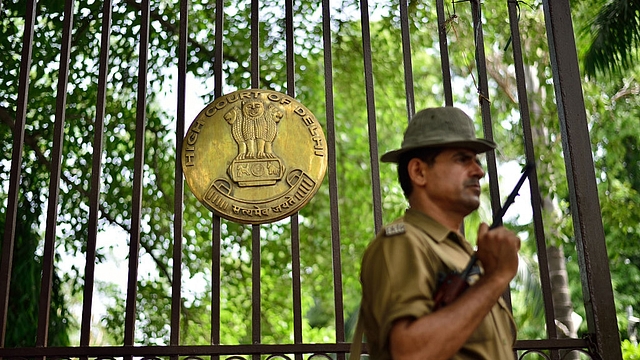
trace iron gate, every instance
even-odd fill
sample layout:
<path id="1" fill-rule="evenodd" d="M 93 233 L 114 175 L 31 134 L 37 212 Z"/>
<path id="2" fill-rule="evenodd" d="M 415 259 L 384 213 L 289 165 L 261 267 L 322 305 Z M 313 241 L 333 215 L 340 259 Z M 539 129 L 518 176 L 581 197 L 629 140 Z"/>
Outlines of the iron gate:
<path id="1" fill-rule="evenodd" d="M 55 109 L 54 141 L 48 152 L 51 159 L 50 184 L 47 210 L 36 346 L 29 348 L 0 348 L 0 356 L 6 358 L 142 358 L 179 357 L 195 358 L 229 356 L 236 358 L 268 356 L 272 358 L 344 358 L 349 349 L 349 340 L 345 332 L 340 231 L 339 227 L 337 165 L 333 81 L 332 34 L 331 30 L 332 8 L 329 0 L 320 3 L 323 30 L 325 107 L 323 111 L 329 151 L 328 188 L 332 223 L 331 240 L 335 318 L 335 341 L 328 343 L 306 343 L 303 337 L 300 274 L 300 219 L 297 214 L 291 217 L 291 262 L 292 284 L 293 340 L 291 344 L 266 344 L 261 340 L 261 265 L 259 256 L 252 256 L 251 306 L 251 344 L 221 345 L 220 293 L 221 229 L 224 223 L 218 216 L 212 216 L 212 279 L 219 282 L 212 289 L 210 346 L 184 344 L 180 342 L 181 271 L 173 271 L 169 344 L 162 346 L 136 346 L 136 301 L 140 255 L 141 203 L 144 196 L 144 168 L 147 80 L 149 37 L 154 22 L 179 23 L 173 19 L 163 19 L 156 11 L 159 5 L 150 0 L 127 3 L 137 9 L 140 19 L 134 169 L 124 340 L 122 346 L 91 346 L 91 320 L 96 258 L 96 238 L 102 209 L 100 202 L 100 176 L 107 83 L 111 81 L 107 67 L 111 29 L 112 1 L 102 2 L 100 65 L 97 78 L 99 93 L 96 104 L 90 201 L 82 311 L 79 346 L 69 347 L 48 347 L 50 307 L 56 244 L 56 230 L 66 116 L 65 111 L 72 51 L 76 0 L 67 0 L 64 5 L 63 28 Z M 548 340 L 519 340 L 514 347 L 521 357 L 547 349 L 552 359 L 560 359 L 561 350 L 576 349 L 592 358 L 621 359 L 620 345 L 592 158 L 569 5 L 566 0 L 545 0 L 543 4 L 565 163 L 567 172 L 589 332 L 584 339 L 561 339 L 555 329 L 548 268 L 542 266 L 540 275 L 545 298 L 545 310 Z M 38 20 L 39 2 L 32 0 L 26 4 L 18 92 L 15 96 L 15 122 L 13 126 L 13 145 L 0 278 L 0 342 L 11 329 L 6 327 L 23 156 L 30 156 L 25 132 L 30 110 L 28 106 L 35 24 Z M 375 100 L 369 3 L 361 0 L 359 18 L 362 29 L 362 56 L 369 142 L 374 228 L 377 233 L 383 223 L 382 189 L 378 159 L 377 109 Z M 517 82 L 518 112 L 522 122 L 526 161 L 535 160 L 519 27 L 519 1 L 508 0 L 500 5 L 508 8 L 514 65 Z M 479 109 L 485 138 L 493 139 L 493 127 L 482 25 L 481 2 L 472 0 L 457 6 L 469 6 L 472 14 Z M 186 91 L 189 48 L 197 46 L 188 26 L 191 4 L 180 0 L 179 39 L 175 52 L 178 59 L 178 80 L 175 140 L 177 149 L 181 149 L 185 130 Z M 409 2 L 400 0 L 397 8 L 402 37 L 397 40 L 403 51 L 407 118 L 415 112 L 414 82 Z M 175 188 L 172 251 L 173 266 L 179 268 L 183 262 L 183 202 L 184 186 L 181 161 L 178 156 L 175 165 Z M 445 0 L 436 0 L 444 104 L 454 105 L 447 30 Z M 295 98 L 297 73 L 294 61 L 295 39 L 293 0 L 287 0 L 283 3 L 286 68 L 286 92 Z M 251 5 L 250 85 L 253 89 L 262 87 L 259 0 L 252 0 Z M 537 176 L 533 174 L 530 183 L 534 225 L 540 263 L 545 264 L 547 260 Z M 216 98 L 223 94 L 225 81 L 224 46 L 214 46 L 212 64 Z M 495 212 L 500 206 L 496 155 L 492 152 L 487 155 L 491 207 Z M 224 1 L 218 0 L 215 5 L 215 44 L 224 44 Z M 253 249 L 261 249 L 261 226 L 253 225 L 250 236 Z"/>

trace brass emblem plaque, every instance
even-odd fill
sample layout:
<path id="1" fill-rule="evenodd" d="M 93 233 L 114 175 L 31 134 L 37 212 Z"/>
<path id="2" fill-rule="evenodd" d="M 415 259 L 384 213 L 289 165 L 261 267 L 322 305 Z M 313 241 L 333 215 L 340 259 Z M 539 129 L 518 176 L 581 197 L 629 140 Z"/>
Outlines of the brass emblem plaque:
<path id="1" fill-rule="evenodd" d="M 327 168 L 327 148 L 323 130 L 314 115 L 302 104 L 290 96 L 270 90 L 251 89 L 238 91 L 219 97 L 200 112 L 186 133 L 181 152 L 183 169 L 187 183 L 198 200 L 221 217 L 239 223 L 258 224 L 273 222 L 291 215 L 306 205 L 320 187 Z"/>

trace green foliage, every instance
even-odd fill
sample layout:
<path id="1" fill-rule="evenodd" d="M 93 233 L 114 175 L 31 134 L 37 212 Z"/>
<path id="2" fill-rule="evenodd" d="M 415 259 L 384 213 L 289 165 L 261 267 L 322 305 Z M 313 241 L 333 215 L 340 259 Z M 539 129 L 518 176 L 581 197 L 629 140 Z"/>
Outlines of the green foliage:
<path id="1" fill-rule="evenodd" d="M 35 206 L 22 194 L 18 211 L 15 233 L 14 256 L 11 280 L 10 297 L 8 308 L 7 328 L 12 330 L 7 332 L 5 347 L 32 347 L 36 345 L 36 339 L 38 320 L 42 265 L 42 257 L 38 255 L 38 249 L 41 245 L 42 236 L 37 229 L 38 219 L 41 213 L 41 209 Z M 68 334 L 75 326 L 68 308 L 60 276 L 54 274 L 52 287 L 48 344 L 50 346 L 65 346 L 70 344 Z M 3 231 L 2 235 L 4 239 L 4 234 L 6 214 L 3 208 L 0 214 L 0 227 Z M 24 191 L 27 187 L 28 180 L 21 184 Z"/>
<path id="2" fill-rule="evenodd" d="M 633 345 L 630 341 L 626 340 L 625 339 L 622 343 L 622 347 L 621 347 L 624 360 L 636 360 L 640 359 L 640 347 L 637 346 L 639 345 Z"/>
<path id="3" fill-rule="evenodd" d="M 588 105 L 587 112 L 593 120 L 591 132 L 595 150 L 596 172 L 600 200 L 609 256 L 620 330 L 624 339 L 626 335 L 625 314 L 624 309 L 630 305 L 636 309 L 640 308 L 635 289 L 640 278 L 640 249 L 636 246 L 640 240 L 639 217 L 634 205 L 640 200 L 640 188 L 638 182 L 640 167 L 637 149 L 640 144 L 640 135 L 634 130 L 637 126 L 637 112 L 638 100 L 631 89 L 637 84 L 638 69 L 634 69 L 622 83 L 593 82 L 585 84 L 585 100 Z M 599 93 L 591 90 L 598 87 Z"/>
<path id="4" fill-rule="evenodd" d="M 295 1 L 295 84 L 287 84 L 283 8 L 277 1 L 261 1 L 258 84 L 251 77 L 250 1 L 226 2 L 222 64 L 225 84 L 213 84 L 215 5 L 213 1 L 194 1 L 189 16 L 188 72 L 205 85 L 204 101 L 213 100 L 213 85 L 222 87 L 223 92 L 255 86 L 284 92 L 295 87 L 295 97 L 312 110 L 328 134 L 331 129 L 336 139 L 337 223 L 332 222 L 328 177 L 313 200 L 300 213 L 301 285 L 304 341 L 309 342 L 335 342 L 334 275 L 333 256 L 339 256 L 348 341 L 360 300 L 359 270 L 361 254 L 375 234 L 371 179 L 380 176 L 384 222 L 400 216 L 407 206 L 393 165 L 381 164 L 377 175 L 370 159 L 399 146 L 408 117 L 397 4 L 383 2 L 372 4 L 371 37 L 375 114 L 367 112 L 363 61 L 362 24 L 357 20 L 358 2 L 345 0 L 332 16 L 331 32 L 335 120 L 326 117 L 323 37 L 317 1 Z M 175 96 L 175 80 L 166 69 L 176 67 L 179 20 L 177 4 L 164 1 L 153 3 L 148 92 L 146 99 L 137 99 L 139 4 L 131 0 L 122 0 L 114 4 L 101 175 L 99 230 L 125 233 L 113 247 L 127 247 L 131 228 L 133 175 L 137 106 L 146 107 L 141 246 L 141 262 L 150 266 L 138 278 L 136 344 L 168 344 L 172 271 L 182 271 L 181 344 L 210 344 L 212 307 L 221 307 L 221 344 L 251 343 L 251 258 L 259 252 L 261 264 L 262 343 L 293 343 L 291 219 L 260 227 L 260 249 L 253 248 L 252 227 L 221 221 L 221 259 L 212 259 L 212 216 L 187 189 L 184 195 L 183 268 L 173 268 L 173 205 L 175 193 L 175 115 L 163 106 L 169 96 Z M 640 279 L 640 253 L 637 246 L 640 220 L 634 209 L 640 188 L 637 124 L 636 73 L 623 84 L 596 82 L 583 84 L 593 142 L 601 204 L 610 255 L 617 306 L 621 314 L 628 304 L 640 309 L 633 290 Z M 60 254 L 81 255 L 86 249 L 91 169 L 96 110 L 102 2 L 87 0 L 77 2 L 65 123 L 65 136 L 57 239 Z M 40 1 L 29 90 L 22 192 L 31 214 L 24 214 L 19 236 L 33 241 L 16 252 L 16 266 L 33 266 L 24 272 L 37 281 L 38 259 L 33 259 L 49 181 L 60 42 L 62 4 L 54 1 Z M 549 245 L 564 246 L 575 311 L 584 315 L 576 256 L 559 127 L 545 36 L 524 36 L 523 49 L 541 195 L 548 206 L 544 210 L 545 236 Z M 523 132 L 518 107 L 505 7 L 483 7 L 483 23 L 488 60 L 489 90 L 499 163 L 524 163 Z M 1 181 L 6 185 L 11 154 L 11 128 L 15 121 L 24 1 L 6 3 L 0 19 L 0 90 Z M 416 109 L 444 104 L 435 13 L 430 2 L 409 2 L 414 85 Z M 453 75 L 456 86 L 454 104 L 469 108 L 478 120 L 478 86 L 471 12 L 467 4 L 446 2 L 447 26 Z M 538 264 L 532 226 L 515 221 L 509 225 L 523 235 L 522 270 L 512 285 L 514 309 L 522 338 L 540 338 L 546 336 L 539 298 Z M 123 343 L 125 298 L 122 287 L 99 283 L 96 290 L 111 300 L 100 323 L 105 332 L 104 344 Z M 522 34 L 543 34 L 545 30 L 540 0 L 520 5 L 520 25 Z M 477 224 L 490 218 L 487 200 L 482 210 L 467 219 L 468 238 L 473 239 Z M 63 299 L 56 294 L 54 324 L 69 326 Z M 212 266 L 221 266 L 220 299 L 212 299 Z M 108 247 L 99 246 L 97 261 L 114 260 Z M 82 279 L 83 271 L 74 269 L 61 280 Z M 25 297 L 37 298 L 34 287 L 25 282 Z M 82 281 L 70 282 L 70 294 L 78 294 Z M 331 241 L 340 239 L 339 253 L 334 253 Z M 375 134 L 376 147 L 369 146 L 369 134 Z M 35 316 L 35 311 L 16 311 L 23 316 Z M 0 196 L 4 203 L 7 195 L 3 185 Z"/>
<path id="5" fill-rule="evenodd" d="M 617 79 L 624 77 L 625 73 L 633 69 L 638 58 L 637 49 L 640 42 L 640 28 L 638 24 L 640 20 L 640 4 L 636 1 L 618 0 L 614 1 L 578 1 L 574 7 L 581 9 L 578 13 L 587 14 L 588 18 L 581 16 L 584 22 L 577 33 L 587 45 L 581 48 L 582 59 L 585 74 L 591 78 L 600 77 L 606 77 Z"/>

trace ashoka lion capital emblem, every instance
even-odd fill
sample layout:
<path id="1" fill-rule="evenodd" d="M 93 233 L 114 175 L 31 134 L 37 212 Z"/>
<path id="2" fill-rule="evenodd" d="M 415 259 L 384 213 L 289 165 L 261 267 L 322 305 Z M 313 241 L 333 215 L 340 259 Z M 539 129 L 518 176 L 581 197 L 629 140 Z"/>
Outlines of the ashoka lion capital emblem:
<path id="1" fill-rule="evenodd" d="M 190 126 L 184 138 L 181 157 L 184 174 L 191 191 L 202 204 L 224 218 L 243 223 L 259 224 L 276 221 L 291 215 L 307 204 L 321 185 L 327 166 L 327 148 L 322 127 L 313 114 L 303 105 L 288 95 L 269 90 L 248 89 L 237 91 L 218 97 L 201 111 Z"/>
<path id="2" fill-rule="evenodd" d="M 248 100 L 226 112 L 223 117 L 230 124 L 232 136 L 238 147 L 238 153 L 228 169 L 230 177 L 241 186 L 250 186 L 271 185 L 282 179 L 285 169 L 279 157 L 273 153 L 273 142 L 278 134 L 277 126 L 284 115 L 283 110 L 276 105 L 270 104 L 265 108 L 265 104 L 258 100 Z"/>

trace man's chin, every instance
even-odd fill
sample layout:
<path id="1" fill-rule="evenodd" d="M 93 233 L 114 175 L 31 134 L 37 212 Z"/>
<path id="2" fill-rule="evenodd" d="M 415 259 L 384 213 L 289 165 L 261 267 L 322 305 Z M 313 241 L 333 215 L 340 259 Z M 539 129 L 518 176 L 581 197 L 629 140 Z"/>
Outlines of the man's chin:
<path id="1" fill-rule="evenodd" d="M 478 198 L 474 199 L 469 199 L 469 200 L 465 202 L 465 205 L 469 211 L 469 213 L 470 213 L 478 209 L 480 205 L 480 199 Z"/>

